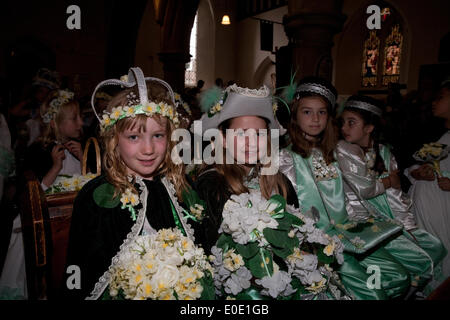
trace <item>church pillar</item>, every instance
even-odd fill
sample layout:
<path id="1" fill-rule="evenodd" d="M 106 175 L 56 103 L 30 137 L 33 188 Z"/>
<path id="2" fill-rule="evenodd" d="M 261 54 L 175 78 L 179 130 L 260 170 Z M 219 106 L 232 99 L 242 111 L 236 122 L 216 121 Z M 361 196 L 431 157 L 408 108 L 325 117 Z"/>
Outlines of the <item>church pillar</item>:
<path id="1" fill-rule="evenodd" d="M 333 45 L 333 36 L 341 31 L 346 17 L 342 12 L 342 0 L 323 0 L 319 1 L 301 0 L 289 0 L 288 5 L 288 14 L 284 20 L 285 31 L 289 39 L 289 45 L 292 57 L 292 68 L 295 73 L 297 69 L 296 80 L 311 75 L 323 77 L 331 81 L 333 68 L 332 64 L 331 49 Z"/>
<path id="2" fill-rule="evenodd" d="M 190 61 L 189 46 L 190 40 L 190 36 L 198 6 L 200 0 L 163 0 L 161 1 L 153 0 L 156 14 L 156 18 L 161 27 L 161 51 L 158 55 L 163 65 L 164 76 L 164 80 L 168 82 L 174 90 L 181 93 L 184 88 L 185 65 Z"/>

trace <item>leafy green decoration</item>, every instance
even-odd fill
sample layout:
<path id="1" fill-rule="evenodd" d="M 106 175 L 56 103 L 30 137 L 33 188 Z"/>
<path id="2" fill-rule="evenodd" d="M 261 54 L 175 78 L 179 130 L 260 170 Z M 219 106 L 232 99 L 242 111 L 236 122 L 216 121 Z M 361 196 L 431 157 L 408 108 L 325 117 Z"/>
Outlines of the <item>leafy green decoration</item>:
<path id="1" fill-rule="evenodd" d="M 200 299 L 201 300 L 214 300 L 216 299 L 215 294 L 215 290 L 213 282 L 213 280 L 210 273 L 209 272 L 205 272 L 204 277 L 200 278 L 199 281 L 203 289 Z"/>
<path id="2" fill-rule="evenodd" d="M 251 258 L 252 257 L 258 253 L 259 249 L 259 247 L 257 243 L 255 242 L 250 242 L 245 245 L 239 244 L 236 245 L 236 249 L 240 255 L 247 259 Z"/>
<path id="3" fill-rule="evenodd" d="M 99 206 L 105 208 L 115 208 L 120 202 L 120 197 L 119 195 L 115 197 L 114 196 L 115 189 L 114 186 L 108 183 L 104 183 L 96 188 L 94 191 L 93 196 L 95 203 Z"/>
<path id="4" fill-rule="evenodd" d="M 254 277 L 258 278 L 262 278 L 266 276 L 272 276 L 273 272 L 273 260 L 270 251 L 266 249 L 260 248 L 259 252 L 255 256 L 248 260 L 247 259 L 246 265 Z"/>
<path id="5" fill-rule="evenodd" d="M 288 236 L 288 235 L 284 230 L 280 230 L 268 228 L 265 228 L 263 231 L 264 236 L 269 243 L 276 247 L 281 248 L 289 248 L 293 249 L 293 247 L 295 247 L 299 245 L 299 240 L 295 237 L 292 238 Z"/>

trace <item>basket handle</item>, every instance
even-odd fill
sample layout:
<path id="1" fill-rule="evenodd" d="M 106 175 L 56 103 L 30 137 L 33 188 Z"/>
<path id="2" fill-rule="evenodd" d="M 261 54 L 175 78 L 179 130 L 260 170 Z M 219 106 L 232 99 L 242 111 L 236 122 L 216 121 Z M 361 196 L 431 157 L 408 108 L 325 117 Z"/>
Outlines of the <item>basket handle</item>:
<path id="1" fill-rule="evenodd" d="M 96 156 L 96 174 L 97 176 L 101 174 L 101 167 L 100 150 L 98 142 L 96 138 L 94 137 L 90 137 L 87 141 L 84 149 L 82 163 L 82 175 L 86 175 L 87 173 L 87 157 L 90 144 L 93 142 L 95 148 Z"/>

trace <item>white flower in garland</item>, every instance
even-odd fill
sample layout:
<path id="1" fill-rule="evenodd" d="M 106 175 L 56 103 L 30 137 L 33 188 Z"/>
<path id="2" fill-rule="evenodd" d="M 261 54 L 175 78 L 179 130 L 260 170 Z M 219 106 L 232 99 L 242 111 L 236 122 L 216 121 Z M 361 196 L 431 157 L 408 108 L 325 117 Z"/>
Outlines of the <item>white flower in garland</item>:
<path id="1" fill-rule="evenodd" d="M 57 113 L 61 105 L 63 105 L 67 103 L 73 99 L 74 97 L 74 93 L 70 91 L 66 90 L 58 90 L 57 92 L 57 96 L 50 101 L 48 110 L 43 114 L 41 115 L 44 123 L 48 124 L 52 120 Z"/>
<path id="2" fill-rule="evenodd" d="M 120 202 L 122 203 L 121 209 L 127 209 L 130 211 L 132 219 L 134 222 L 136 219 L 136 212 L 135 207 L 140 203 L 139 196 L 138 194 L 133 192 L 130 188 L 127 188 L 125 192 L 121 194 Z"/>
<path id="3" fill-rule="evenodd" d="M 178 127 L 180 122 L 178 117 L 178 113 L 174 109 L 174 107 L 163 102 L 158 103 L 150 102 L 145 105 L 138 104 L 131 106 L 118 106 L 113 108 L 110 112 L 106 111 L 102 114 L 102 118 L 100 122 L 102 131 L 106 129 L 120 120 L 128 117 L 135 118 L 136 115 L 143 114 L 147 116 L 152 116 L 155 114 L 159 114 L 167 118 L 172 121 L 175 126 Z"/>

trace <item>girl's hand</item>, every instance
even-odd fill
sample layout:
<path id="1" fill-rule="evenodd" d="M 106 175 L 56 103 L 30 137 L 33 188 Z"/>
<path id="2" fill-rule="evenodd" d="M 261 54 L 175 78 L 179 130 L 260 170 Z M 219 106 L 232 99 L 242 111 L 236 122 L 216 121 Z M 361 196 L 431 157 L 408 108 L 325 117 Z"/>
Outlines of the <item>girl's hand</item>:
<path id="1" fill-rule="evenodd" d="M 418 168 L 412 171 L 411 172 L 412 177 L 417 180 L 421 180 L 432 181 L 436 178 L 435 177 L 433 170 L 431 166 L 427 164 L 423 164 Z"/>
<path id="2" fill-rule="evenodd" d="M 445 177 L 439 177 L 441 178 L 437 178 L 438 186 L 444 191 L 450 191 L 450 179 Z"/>
<path id="3" fill-rule="evenodd" d="M 64 149 L 66 148 L 62 145 L 58 144 L 59 145 L 55 145 L 52 150 L 51 155 L 53 162 L 53 168 L 59 172 L 62 168 L 62 163 L 65 158 Z"/>
<path id="4" fill-rule="evenodd" d="M 394 170 L 396 171 L 391 172 L 389 176 L 390 184 L 391 182 L 391 187 L 397 189 L 401 189 L 401 183 L 400 179 L 398 175 L 398 170 Z"/>
<path id="5" fill-rule="evenodd" d="M 72 140 L 64 144 L 64 145 L 69 151 L 71 153 L 79 160 L 81 161 L 83 155 L 83 151 L 80 143 Z"/>

